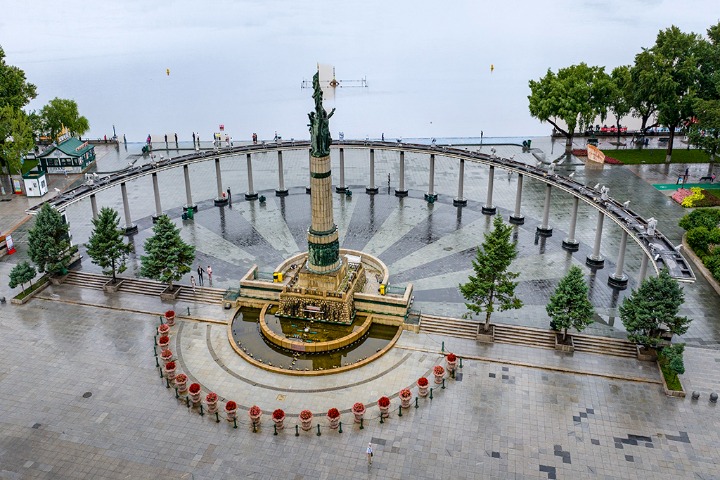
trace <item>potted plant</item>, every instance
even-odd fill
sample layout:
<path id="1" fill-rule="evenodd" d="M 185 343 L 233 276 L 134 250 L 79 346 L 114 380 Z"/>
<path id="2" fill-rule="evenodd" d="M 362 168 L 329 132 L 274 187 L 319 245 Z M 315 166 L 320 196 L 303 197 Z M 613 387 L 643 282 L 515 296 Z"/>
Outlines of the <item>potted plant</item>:
<path id="1" fill-rule="evenodd" d="M 427 396 L 428 392 L 428 386 L 429 382 L 427 378 L 425 377 L 420 377 L 417 381 L 417 383 L 419 391 L 418 393 L 420 397 L 424 397 Z"/>
<path id="2" fill-rule="evenodd" d="M 399 397 L 401 401 L 401 404 L 402 408 L 409 408 L 412 398 L 412 393 L 410 389 L 407 388 L 403 389 L 399 392 Z"/>
<path id="3" fill-rule="evenodd" d="M 225 411 L 226 415 L 228 421 L 232 421 L 234 420 L 236 416 L 237 406 L 236 402 L 235 402 L 231 400 L 226 403 L 225 407 Z"/>
<path id="4" fill-rule="evenodd" d="M 165 364 L 164 370 L 165 368 L 165 373 L 168 380 L 169 381 L 175 381 L 176 379 L 176 365 L 174 361 L 170 361 Z"/>
<path id="5" fill-rule="evenodd" d="M 164 313 L 165 321 L 168 326 L 174 326 L 175 322 L 175 314 L 174 310 L 169 310 Z"/>
<path id="6" fill-rule="evenodd" d="M 159 335 L 162 336 L 169 336 L 170 332 L 170 327 L 168 324 L 164 323 L 160 325 L 159 325 L 157 330 Z"/>
<path id="7" fill-rule="evenodd" d="M 389 416 L 390 399 L 386 396 L 382 396 L 378 401 L 378 406 L 382 417 L 384 418 L 388 418 Z"/>
<path id="8" fill-rule="evenodd" d="M 189 386 L 188 390 L 190 397 L 190 399 L 194 405 L 200 403 L 201 391 L 201 387 L 199 383 L 193 383 Z"/>
<path id="9" fill-rule="evenodd" d="M 358 402 L 353 405 L 352 410 L 353 413 L 355 417 L 355 423 L 360 423 L 364 416 L 364 414 L 366 410 L 364 404 L 360 402 Z"/>
<path id="10" fill-rule="evenodd" d="M 253 405 L 249 410 L 248 414 L 251 420 L 253 426 L 257 427 L 260 423 L 260 419 L 262 414 L 262 410 L 257 405 Z"/>
<path id="11" fill-rule="evenodd" d="M 446 361 L 448 370 L 451 373 L 455 371 L 457 363 L 457 356 L 453 353 L 448 353 L 446 357 Z"/>
<path id="12" fill-rule="evenodd" d="M 333 407 L 328 410 L 327 415 L 329 422 L 329 427 L 332 429 L 337 429 L 339 424 L 340 418 L 340 413 L 338 409 Z"/>
<path id="13" fill-rule="evenodd" d="M 179 393 L 184 394 L 187 390 L 187 382 L 188 378 L 186 374 L 181 373 L 175 376 L 175 384 L 177 388 Z"/>
<path id="14" fill-rule="evenodd" d="M 161 351 L 161 358 L 165 365 L 169 362 L 172 361 L 172 357 L 173 353 L 170 349 L 166 349 L 166 350 Z"/>
<path id="15" fill-rule="evenodd" d="M 299 417 L 301 422 L 301 427 L 304 431 L 308 431 L 311 429 L 312 425 L 311 426 L 313 416 L 312 412 L 309 410 L 302 410 L 300 413 Z"/>
<path id="16" fill-rule="evenodd" d="M 285 412 L 281 409 L 278 409 L 274 410 L 272 415 L 272 419 L 276 426 L 277 430 L 282 430 L 284 427 L 283 423 L 285 418 Z"/>
<path id="17" fill-rule="evenodd" d="M 206 395 L 205 399 L 209 415 L 210 414 L 212 414 L 216 413 L 217 409 L 218 396 L 215 392 L 211 392 Z"/>
<path id="18" fill-rule="evenodd" d="M 445 370 L 442 366 L 438 365 L 436 365 L 433 370 L 433 375 L 434 373 L 435 378 L 434 380 L 436 384 L 438 384 L 442 383 Z"/>
<path id="19" fill-rule="evenodd" d="M 158 338 L 157 342 L 161 349 L 161 351 L 167 350 L 169 347 L 170 340 L 169 336 L 165 335 L 159 337 Z"/>

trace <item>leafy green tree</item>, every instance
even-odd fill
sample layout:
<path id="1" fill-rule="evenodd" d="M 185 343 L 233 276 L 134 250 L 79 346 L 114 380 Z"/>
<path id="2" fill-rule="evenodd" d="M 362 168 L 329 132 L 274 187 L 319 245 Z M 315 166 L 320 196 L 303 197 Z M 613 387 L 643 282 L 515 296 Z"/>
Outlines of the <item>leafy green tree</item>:
<path id="1" fill-rule="evenodd" d="M 111 208 L 103 207 L 100 211 L 98 217 L 92 220 L 94 229 L 86 245 L 88 254 L 92 259 L 93 262 L 103 268 L 103 274 L 112 276 L 113 281 L 116 281 L 116 273 L 123 273 L 126 269 L 126 260 L 128 255 L 132 250 L 132 245 L 124 242 L 124 231 L 119 228 L 119 217 L 117 212 Z"/>
<path id="2" fill-rule="evenodd" d="M 467 284 L 459 284 L 459 290 L 467 301 L 466 305 L 469 310 L 477 314 L 486 311 L 484 330 L 488 331 L 491 314 L 495 311 L 496 306 L 502 311 L 521 308 L 523 303 L 514 294 L 518 282 L 512 281 L 520 275 L 508 270 L 512 262 L 517 256 L 517 246 L 510 239 L 513 227 L 505 224 L 500 216 L 495 216 L 493 223 L 493 230 L 485 234 L 483 243 L 477 250 L 476 258 L 472 263 L 475 276 L 469 276 Z"/>
<path id="3" fill-rule="evenodd" d="M 183 275 L 190 272 L 195 256 L 195 247 L 184 243 L 180 236 L 180 231 L 166 215 L 161 215 L 153 227 L 153 235 L 146 240 L 144 247 L 146 255 L 141 256 L 141 265 L 140 274 L 146 277 L 166 283 L 172 288 L 173 282 L 181 279 Z"/>
<path id="4" fill-rule="evenodd" d="M 656 39 L 655 45 L 648 50 L 651 66 L 655 69 L 656 73 L 654 88 L 657 94 L 658 114 L 659 123 L 668 127 L 669 131 L 669 138 L 666 155 L 666 163 L 671 161 L 675 131 L 677 127 L 681 126 L 692 117 L 696 90 L 700 84 L 701 78 L 699 68 L 700 64 L 701 39 L 696 33 L 683 33 L 676 25 L 659 32 Z"/>
<path id="5" fill-rule="evenodd" d="M 679 307 L 684 303 L 684 293 L 678 282 L 669 275 L 665 268 L 658 277 L 650 277 L 644 280 L 637 290 L 633 289 L 631 295 L 625 298 L 620 308 L 620 315 L 628 333 L 628 337 L 631 341 L 652 349 L 657 346 L 660 340 L 663 325 L 671 334 L 682 335 L 688 330 L 691 319 L 684 317 L 678 316 Z"/>
<path id="6" fill-rule="evenodd" d="M 714 162 L 716 155 L 720 149 L 720 100 L 709 100 L 697 99 L 695 102 L 695 108 L 696 122 L 692 124 L 688 133 L 689 140 L 692 144 L 705 151 L 710 157 L 710 162 Z"/>
<path id="7" fill-rule="evenodd" d="M 528 96 L 530 114 L 541 121 L 550 123 L 555 129 L 566 137 L 566 151 L 570 151 L 575 130 L 579 125 L 581 129 L 590 124 L 599 115 L 603 120 L 606 114 L 612 88 L 612 82 L 609 76 L 605 73 L 604 67 L 590 66 L 583 63 L 558 70 L 557 74 L 548 69 L 547 74 L 538 81 L 532 80 L 528 81 L 532 93 Z M 566 125 L 566 129 L 560 126 L 556 119 L 562 120 Z"/>
<path id="8" fill-rule="evenodd" d="M 21 109 L 37 96 L 35 85 L 27 82 L 24 71 L 17 67 L 5 64 L 5 51 L 0 46 L 0 166 L 9 176 L 12 171 L 19 171 L 20 156 L 32 148 L 32 137 L 24 119 L 25 114 Z"/>
<path id="9" fill-rule="evenodd" d="M 20 174 L 22 167 L 21 157 L 32 150 L 34 144 L 31 126 L 26 114 L 21 110 L 7 105 L 0 107 L 0 158 L 2 158 L 2 164 L 9 175 L 15 173 Z"/>
<path id="10" fill-rule="evenodd" d="M 593 322 L 594 309 L 588 298 L 588 287 L 583 276 L 582 270 L 574 264 L 565 276 L 559 283 L 549 302 L 546 306 L 546 312 L 551 317 L 551 329 L 563 331 L 563 340 L 565 340 L 568 328 L 574 328 L 579 332 L 583 330 Z"/>
<path id="11" fill-rule="evenodd" d="M 24 261 L 14 267 L 9 274 L 10 280 L 8 284 L 10 288 L 15 288 L 19 284 L 21 285 L 23 290 L 25 290 L 24 284 L 29 282 L 32 287 L 32 279 L 35 278 L 37 273 L 35 267 L 28 262 Z"/>
<path id="12" fill-rule="evenodd" d="M 629 66 L 620 66 L 613 69 L 610 76 L 611 80 L 611 88 L 608 105 L 611 112 L 615 115 L 617 124 L 617 141 L 620 141 L 621 131 L 621 119 L 629 114 L 631 110 L 630 99 L 631 84 L 632 80 Z"/>
<path id="13" fill-rule="evenodd" d="M 652 55 L 647 49 L 643 49 L 640 53 L 636 55 L 634 64 L 630 69 L 631 82 L 628 94 L 628 100 L 632 110 L 632 115 L 641 119 L 641 132 L 646 133 L 648 129 L 652 128 L 658 125 L 656 121 L 648 125 L 649 119 L 656 114 L 658 108 L 657 103 L 658 94 L 656 91 L 655 86 L 658 81 L 659 74 L 654 68 L 652 60 Z"/>
<path id="14" fill-rule="evenodd" d="M 55 274 L 64 273 L 69 265 L 71 256 L 77 251 L 77 247 L 71 245 L 69 233 L 69 224 L 64 222 L 59 212 L 45 202 L 36 217 L 35 224 L 30 230 L 28 236 L 28 252 L 31 259 L 37 266 L 39 271 Z"/>
<path id="15" fill-rule="evenodd" d="M 51 138 L 55 139 L 64 126 L 70 131 L 72 135 L 81 135 L 89 130 L 89 123 L 86 117 L 79 115 L 77 103 L 74 100 L 62 99 L 56 97 L 41 109 L 40 113 L 46 133 L 49 133 Z"/>

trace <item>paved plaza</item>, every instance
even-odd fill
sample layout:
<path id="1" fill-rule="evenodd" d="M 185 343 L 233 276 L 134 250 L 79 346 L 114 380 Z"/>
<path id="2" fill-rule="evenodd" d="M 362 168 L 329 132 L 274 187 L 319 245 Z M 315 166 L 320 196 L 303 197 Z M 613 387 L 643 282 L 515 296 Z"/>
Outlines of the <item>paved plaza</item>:
<path id="1" fill-rule="evenodd" d="M 699 401 L 665 397 L 656 364 L 629 359 L 498 344 L 486 345 L 459 338 L 404 332 L 395 348 L 371 365 L 339 374 L 311 378 L 272 374 L 244 362 L 230 347 L 225 324 L 233 313 L 218 306 L 182 301 L 170 305 L 154 297 L 124 293 L 112 295 L 71 285 L 50 286 L 25 306 L 0 305 L 3 351 L 0 363 L 0 478 L 155 478 L 163 474 L 179 478 L 543 478 L 720 478 L 720 462 L 717 405 L 708 401 L 709 392 L 720 391 L 720 300 L 699 273 L 697 283 L 684 285 L 686 302 L 680 312 L 694 319 L 685 337 L 687 373 L 681 377 L 686 390 L 702 392 Z M 451 206 L 457 187 L 457 163 L 438 155 L 435 181 L 438 203 L 424 202 L 429 170 L 421 158 L 406 157 L 409 197 L 401 200 L 392 195 L 398 178 L 396 153 L 376 152 L 376 197 L 364 194 L 368 167 L 364 156 L 346 153 L 346 182 L 354 192 L 352 198 L 335 195 L 335 220 L 340 230 L 342 248 L 359 249 L 378 256 L 390 267 L 391 285 L 415 284 L 415 308 L 429 314 L 459 316 L 466 312 L 456 284 L 466 281 L 474 251 L 492 222 L 479 211 L 485 200 L 488 168 L 466 164 L 465 209 Z M 200 209 L 192 223 L 179 219 L 185 197 L 180 170 L 159 175 L 164 207 L 198 251 L 198 264 L 214 266 L 214 287 L 232 287 L 253 263 L 270 272 L 282 260 L 305 249 L 310 197 L 305 194 L 307 151 L 285 156 L 285 181 L 291 194 L 283 199 L 274 196 L 277 180 L 275 156 L 254 161 L 255 189 L 268 198 L 264 206 L 242 199 L 247 186 L 243 158 L 223 163 L 223 177 L 234 193 L 232 207 L 214 208 L 215 180 L 212 162 L 191 166 L 193 195 Z M 591 333 L 623 337 L 617 306 L 636 284 L 641 258 L 638 246 L 628 245 L 625 273 L 630 277 L 629 289 L 617 292 L 606 285 L 619 249 L 619 228 L 606 221 L 601 254 L 607 258 L 605 268 L 593 272 L 585 266 L 585 257 L 591 253 L 597 213 L 581 206 L 577 231 L 581 251 L 572 254 L 562 251 L 572 200 L 554 191 L 550 221 L 554 236 L 545 239 L 534 236 L 542 214 L 544 185 L 526 181 L 522 208 L 527 222 L 516 230 L 522 310 L 494 314 L 494 321 L 547 328 L 544 304 L 571 263 L 582 267 L 590 279 L 591 297 L 598 314 Z M 587 185 L 607 184 L 611 195 L 647 218 L 654 215 L 662 232 L 679 244 L 682 233 L 676 222 L 685 212 L 649 183 L 666 183 L 683 171 L 686 165 L 589 168 L 582 165 L 559 166 L 555 170 Z M 238 428 L 189 408 L 160 377 L 152 351 L 159 314 L 172 306 L 181 316 L 170 337 L 181 370 L 204 387 L 240 404 Z M 461 374 L 399 417 L 397 392 L 424 376 L 443 361 L 442 347 L 464 358 Z M 143 241 L 151 234 L 152 190 L 149 180 L 129 183 L 130 207 L 140 232 L 132 238 L 137 250 L 126 276 L 137 273 Z M 494 203 L 505 218 L 513 211 L 517 178 L 496 170 Z M 89 201 L 68 208 L 74 242 L 83 243 L 91 231 Z M 19 254 L 0 260 L 0 278 L 6 279 L 12 266 L 26 257 L 27 222 L 14 229 Z M 122 168 L 135 153 L 121 148 L 98 161 L 100 172 Z M 313 430 L 294 435 L 299 411 L 307 408 L 314 412 Z M 277 407 L 287 411 L 287 428 L 274 436 L 269 414 Z M 498 154 L 534 163 L 533 156 L 512 145 L 496 146 Z M 369 405 L 363 430 L 353 423 L 350 407 L 358 401 Z M 335 406 L 342 412 L 343 434 L 328 428 L 325 412 Z M 253 433 L 246 411 L 254 403 L 264 409 L 263 425 Z M 98 204 L 123 210 L 119 191 L 98 193 Z M 18 200 L 0 203 L 2 218 L 23 219 Z M 383 394 L 392 398 L 391 417 L 381 424 L 376 401 Z M 551 157 L 563 145 L 540 139 L 532 141 Z M 374 443 L 374 463 L 368 467 L 364 452 L 368 442 Z M 81 270 L 100 271 L 85 257 Z M 0 296 L 15 295 L 2 280 Z M 689 168 L 704 174 L 705 164 Z"/>

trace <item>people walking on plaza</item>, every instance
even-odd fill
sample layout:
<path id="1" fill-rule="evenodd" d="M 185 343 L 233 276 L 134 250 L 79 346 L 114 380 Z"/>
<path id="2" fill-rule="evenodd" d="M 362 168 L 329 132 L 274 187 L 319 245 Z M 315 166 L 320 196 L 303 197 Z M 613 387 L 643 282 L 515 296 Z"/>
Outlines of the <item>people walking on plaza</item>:
<path id="1" fill-rule="evenodd" d="M 384 131 L 381 135 L 381 140 L 384 141 Z"/>
<path id="2" fill-rule="evenodd" d="M 192 132 L 193 145 L 195 145 L 196 141 L 196 137 L 195 132 Z"/>
<path id="3" fill-rule="evenodd" d="M 176 148 L 178 144 L 178 137 L 177 133 L 174 134 L 174 139 L 176 144 Z"/>
<path id="4" fill-rule="evenodd" d="M 195 276 L 191 276 L 191 284 L 193 292 L 194 294 L 196 291 L 196 281 L 194 277 Z"/>
<path id="5" fill-rule="evenodd" d="M 164 135 L 164 140 L 166 144 L 166 147 L 168 142 L 167 135 L 167 134 Z"/>
<path id="6" fill-rule="evenodd" d="M 198 278 L 198 282 L 200 286 L 203 286 L 204 282 L 204 278 L 203 275 L 205 271 L 200 265 L 198 265 L 197 270 Z"/>
<path id="7" fill-rule="evenodd" d="M 152 141 L 152 138 L 150 134 L 148 134 L 147 139 L 146 141 L 148 145 L 151 145 Z"/>
<path id="8" fill-rule="evenodd" d="M 367 457 L 368 465 L 371 465 L 373 461 L 372 459 L 373 457 L 373 452 L 372 443 L 368 443 L 368 446 L 366 451 Z"/>
<path id="9" fill-rule="evenodd" d="M 257 144 L 257 140 L 258 138 L 256 133 L 254 133 L 253 132 L 252 137 L 253 144 Z"/>
<path id="10" fill-rule="evenodd" d="M 229 186 L 227 189 L 227 195 L 229 204 L 232 205 L 232 203 L 231 190 Z"/>
<path id="11" fill-rule="evenodd" d="M 210 265 L 208 265 L 206 269 L 209 281 L 209 285 L 212 286 L 212 269 Z"/>

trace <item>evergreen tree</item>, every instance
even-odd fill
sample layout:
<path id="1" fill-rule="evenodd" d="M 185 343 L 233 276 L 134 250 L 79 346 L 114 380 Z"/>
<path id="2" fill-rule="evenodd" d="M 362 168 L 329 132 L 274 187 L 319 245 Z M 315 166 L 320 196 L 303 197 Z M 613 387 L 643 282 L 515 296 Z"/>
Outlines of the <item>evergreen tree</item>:
<path id="1" fill-rule="evenodd" d="M 469 282 L 459 285 L 460 292 L 467 301 L 466 305 L 468 309 L 477 314 L 483 311 L 487 313 L 483 330 L 488 331 L 491 314 L 495 311 L 496 304 L 500 311 L 522 308 L 522 302 L 513 294 L 518 283 L 513 281 L 520 274 L 508 271 L 510 265 L 517 255 L 517 246 L 510 239 L 512 227 L 505 224 L 500 216 L 496 216 L 493 223 L 494 229 L 490 232 L 485 234 L 483 243 L 477 250 L 477 254 L 473 264 L 474 276 L 469 276 Z"/>
<path id="2" fill-rule="evenodd" d="M 52 274 L 64 273 L 69 265 L 71 256 L 77 251 L 77 247 L 71 246 L 69 231 L 69 224 L 63 222 L 61 214 L 46 202 L 41 208 L 35 219 L 35 224 L 28 234 L 28 254 L 40 272 L 47 272 Z"/>
<path id="3" fill-rule="evenodd" d="M 626 297 L 620 307 L 620 315 L 628 333 L 628 337 L 631 341 L 652 349 L 658 345 L 662 333 L 661 326 L 663 325 L 673 334 L 682 335 L 688 330 L 691 319 L 678 316 L 679 307 L 684 303 L 684 293 L 678 282 L 669 275 L 668 270 L 664 269 L 659 276 L 645 279 L 637 290 L 633 290 L 630 296 Z"/>
<path id="4" fill-rule="evenodd" d="M 114 209 L 103 207 L 99 213 L 98 217 L 92 220 L 94 229 L 86 245 L 88 254 L 92 259 L 93 262 L 103 268 L 103 274 L 108 275 L 112 275 L 113 281 L 116 281 L 116 273 L 123 273 L 126 269 L 126 260 L 128 255 L 132 250 L 132 245 L 128 244 L 123 241 L 124 234 L 123 230 L 119 228 L 119 218 L 118 214 Z"/>
<path id="5" fill-rule="evenodd" d="M 563 331 L 563 341 L 566 337 L 568 328 L 574 328 L 579 332 L 592 323 L 594 309 L 588 298 L 588 287 L 583 276 L 582 270 L 574 264 L 565 276 L 559 283 L 549 302 L 546 306 L 546 311 L 551 318 L 551 329 Z"/>
<path id="6" fill-rule="evenodd" d="M 195 247 L 184 243 L 179 234 L 180 230 L 173 224 L 167 215 L 163 215 L 158 218 L 153 228 L 153 235 L 147 239 L 144 245 L 146 255 L 142 256 L 140 274 L 146 277 L 166 283 L 172 288 L 173 282 L 181 279 L 183 275 L 190 272 L 195 256 Z"/>
<path id="7" fill-rule="evenodd" d="M 9 275 L 11 281 L 7 284 L 11 288 L 15 288 L 19 284 L 21 285 L 23 290 L 25 290 L 24 283 L 29 283 L 32 287 L 32 279 L 35 278 L 37 273 L 35 268 L 29 262 L 25 261 L 13 267 Z"/>

